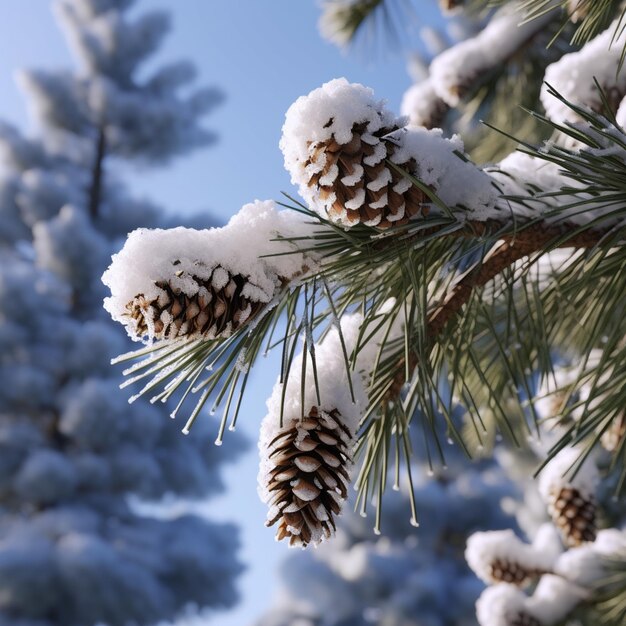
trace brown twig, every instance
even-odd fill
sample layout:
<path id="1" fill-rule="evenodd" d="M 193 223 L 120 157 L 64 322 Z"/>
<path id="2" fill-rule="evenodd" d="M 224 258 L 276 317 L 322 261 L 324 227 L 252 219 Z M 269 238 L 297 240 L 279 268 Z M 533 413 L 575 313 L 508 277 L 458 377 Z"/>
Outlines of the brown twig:
<path id="1" fill-rule="evenodd" d="M 426 324 L 426 336 L 431 343 L 460 312 L 470 299 L 476 289 L 484 286 L 518 260 L 542 250 L 560 248 L 569 248 L 588 249 L 600 244 L 607 233 L 600 231 L 582 231 L 569 236 L 562 230 L 539 223 L 528 227 L 516 233 L 498 235 L 502 243 L 490 256 L 461 276 L 442 301 L 435 306 L 428 314 Z M 387 395 L 386 400 L 390 400 L 398 396 L 405 382 L 405 362 L 403 356 L 397 363 L 397 373 Z M 475 223 L 470 225 L 475 235 L 487 234 L 491 227 L 483 223 Z M 409 354 L 409 371 L 413 371 L 418 363 L 418 356 L 414 351 Z M 460 236 L 469 236 L 466 231 Z"/>

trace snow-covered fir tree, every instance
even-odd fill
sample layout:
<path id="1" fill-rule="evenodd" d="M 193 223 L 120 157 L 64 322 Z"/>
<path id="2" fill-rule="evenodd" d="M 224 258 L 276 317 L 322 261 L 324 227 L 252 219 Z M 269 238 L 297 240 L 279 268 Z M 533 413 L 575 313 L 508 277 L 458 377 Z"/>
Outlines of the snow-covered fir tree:
<path id="1" fill-rule="evenodd" d="M 222 429 L 235 418 L 251 367 L 270 345 L 282 345 L 281 369 L 261 425 L 259 491 L 278 539 L 300 547 L 336 542 L 304 558 L 306 576 L 300 577 L 296 556 L 288 567 L 290 591 L 269 623 L 301 619 L 306 623 L 332 623 L 331 605 L 344 624 L 401 620 L 406 580 L 382 573 L 388 567 L 421 576 L 423 554 L 395 553 L 401 541 L 419 542 L 419 530 L 376 540 L 358 534 L 356 516 L 341 520 L 351 484 L 358 490 L 357 507 L 373 508 L 374 531 L 385 532 L 385 495 L 394 468 L 405 466 L 410 519 L 416 525 L 425 450 L 414 439 L 442 429 L 463 449 L 488 448 L 500 437 L 505 445 L 525 447 L 528 439 L 545 441 L 529 474 L 542 468 L 534 499 L 546 524 L 479 532 L 468 538 L 465 556 L 476 577 L 464 570 L 469 586 L 486 583 L 473 615 L 451 616 L 441 608 L 432 611 L 433 620 L 465 619 L 483 626 L 553 626 L 568 623 L 623 625 L 626 615 L 626 559 L 623 500 L 626 473 L 624 322 L 626 198 L 626 38 L 620 0 L 440 1 L 442 9 L 464 19 L 451 37 L 439 38 L 417 81 L 406 97 L 399 117 L 370 88 L 336 77 L 297 99 L 287 111 L 280 144 L 286 168 L 302 199 L 281 210 L 272 200 L 245 205 L 223 229 L 133 232 L 102 278 L 111 291 L 104 306 L 134 339 L 155 343 L 149 354 L 139 350 L 134 375 L 151 399 L 168 399 L 176 389 L 188 390 L 187 432 L 214 391 L 223 410 Z M 328 0 L 323 7 L 323 31 L 342 46 L 376 22 L 387 23 L 409 4 L 382 0 Z M 371 592 L 381 601 L 364 613 L 359 599 Z M 414 623 L 420 601 L 414 597 L 406 623 Z M 163 375 L 152 369 L 158 363 L 169 366 Z M 440 436 L 427 450 L 432 455 L 441 444 Z M 480 117 L 497 128 L 479 127 Z M 520 508 L 519 521 L 530 519 Z"/>
<path id="2" fill-rule="evenodd" d="M 120 372 L 110 367 L 110 359 L 128 348 L 122 333 L 105 318 L 101 306 L 104 290 L 99 277 L 129 229 L 174 225 L 155 205 L 133 199 L 119 176 L 131 163 L 158 164 L 214 142 L 214 135 L 202 126 L 203 116 L 222 100 L 218 90 L 193 87 L 194 67 L 186 62 L 167 65 L 146 74 L 141 65 L 158 49 L 171 24 L 165 12 L 135 13 L 132 0 L 55 0 L 54 10 L 79 63 L 76 71 L 23 71 L 18 78 L 38 126 L 29 137 L 7 124 L 0 125 L 0 622 L 4 626 L 120 626 L 163 623 L 191 609 L 230 607 L 238 600 L 234 581 L 243 568 L 238 558 L 237 527 L 188 514 L 166 520 L 142 516 L 129 505 L 129 497 L 155 501 L 168 494 L 203 499 L 221 490 L 221 465 L 244 449 L 241 437 L 230 438 L 227 453 L 208 444 L 215 437 L 206 421 L 189 437 L 182 437 L 163 406 L 129 405 L 119 390 Z"/>

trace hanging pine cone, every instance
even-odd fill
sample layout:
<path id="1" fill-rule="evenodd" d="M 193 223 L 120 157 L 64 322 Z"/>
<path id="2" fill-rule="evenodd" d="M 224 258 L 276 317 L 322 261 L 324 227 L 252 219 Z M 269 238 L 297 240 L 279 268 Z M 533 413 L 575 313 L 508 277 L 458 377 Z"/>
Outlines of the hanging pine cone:
<path id="1" fill-rule="evenodd" d="M 572 486 L 566 486 L 559 489 L 554 489 L 551 493 L 551 497 L 548 503 L 549 512 L 555 524 L 563 535 L 568 546 L 573 547 L 578 546 L 585 542 L 593 542 L 596 537 L 596 502 L 593 496 L 584 497 L 580 491 Z"/>
<path id="2" fill-rule="evenodd" d="M 350 84 L 344 79 L 336 79 L 298 99 L 287 113 L 280 145 L 285 157 L 285 165 L 303 195 L 319 213 L 333 222 L 346 226 L 353 226 L 360 223 L 384 229 L 396 224 L 402 224 L 418 213 L 426 214 L 428 198 L 405 176 L 387 162 L 391 161 L 407 173 L 415 175 L 418 169 L 416 160 L 401 148 L 402 131 L 400 123 L 380 102 L 375 100 L 372 91 L 360 85 Z"/>
<path id="3" fill-rule="evenodd" d="M 337 410 L 325 413 L 314 405 L 303 420 L 294 421 L 280 431 L 269 444 L 268 458 L 271 468 L 266 477 L 270 509 L 266 523 L 267 527 L 278 523 L 276 537 L 278 541 L 288 537 L 290 545 L 306 547 L 309 543 L 318 543 L 335 532 L 334 517 L 339 514 L 341 502 L 347 498 L 347 485 L 349 481 L 348 466 L 351 460 L 349 446 L 352 436 Z"/>
<path id="4" fill-rule="evenodd" d="M 609 426 L 602 435 L 600 440 L 603 447 L 610 452 L 615 452 L 620 446 L 626 434 L 626 413 L 622 413 L 621 415 L 613 419 Z"/>
<path id="5" fill-rule="evenodd" d="M 264 306 L 263 302 L 254 301 L 242 295 L 245 285 L 250 281 L 242 275 L 232 275 L 219 265 L 210 274 L 209 278 L 201 278 L 181 272 L 176 273 L 177 278 L 187 278 L 195 283 L 194 289 L 185 291 L 194 295 L 185 294 L 180 286 L 175 286 L 167 281 L 159 281 L 154 284 L 161 290 L 158 298 L 148 301 L 143 294 L 138 294 L 126 307 L 128 314 L 136 323 L 135 329 L 137 336 L 158 339 L 186 338 L 193 339 L 199 338 L 212 339 L 228 335 L 256 316 Z"/>

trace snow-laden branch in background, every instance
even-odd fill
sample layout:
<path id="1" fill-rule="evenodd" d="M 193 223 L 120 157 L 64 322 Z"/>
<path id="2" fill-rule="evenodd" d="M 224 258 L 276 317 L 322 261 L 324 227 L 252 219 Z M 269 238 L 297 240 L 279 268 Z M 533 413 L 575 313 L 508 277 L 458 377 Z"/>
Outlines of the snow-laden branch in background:
<path id="1" fill-rule="evenodd" d="M 398 337 L 402 329 L 401 317 L 396 316 L 376 330 L 365 344 L 359 345 L 364 335 L 363 318 L 359 313 L 343 316 L 340 326 L 333 327 L 322 341 L 314 347 L 312 337 L 306 338 L 302 353 L 293 360 L 285 383 L 278 380 L 267 403 L 268 413 L 262 422 L 259 442 L 260 464 L 258 479 L 260 499 L 269 506 L 266 526 L 278 524 L 276 539 L 288 538 L 290 546 L 315 545 L 334 534 L 336 518 L 347 495 L 353 451 L 360 422 L 368 407 L 367 387 L 381 342 Z M 392 300 L 386 306 L 393 306 Z"/>
<path id="2" fill-rule="evenodd" d="M 340 330 L 334 327 L 322 342 L 314 348 L 314 354 L 310 354 L 311 345 L 305 345 L 301 354 L 293 360 L 286 383 L 277 382 L 267 403 L 268 413 L 262 422 L 259 441 L 260 465 L 258 480 L 261 500 L 269 506 L 266 526 L 278 523 L 276 539 L 288 538 L 290 546 L 303 546 L 320 543 L 335 532 L 335 518 L 340 512 L 342 502 L 347 498 L 350 465 L 359 422 L 369 402 L 360 376 L 351 371 L 343 351 L 351 355 L 356 345 L 362 316 L 344 316 Z"/>
<path id="3" fill-rule="evenodd" d="M 476 80 L 494 70 L 531 38 L 543 30 L 553 18 L 552 12 L 547 11 L 540 17 L 523 23 L 523 15 L 515 3 L 509 3 L 494 14 L 487 26 L 475 36 L 449 48 L 434 59 L 430 67 L 430 76 L 435 93 L 451 107 L 456 107 L 476 84 Z"/>
<path id="4" fill-rule="evenodd" d="M 608 574 L 607 565 L 610 559 L 626 558 L 626 535 L 623 531 L 615 529 L 601 530 L 594 542 L 562 552 L 553 562 L 553 573 L 543 574 L 532 595 L 527 595 L 513 584 L 499 583 L 487 588 L 476 603 L 478 623 L 482 626 L 508 626 L 520 624 L 534 626 L 552 626 L 562 622 L 580 604 L 594 599 L 597 583 Z M 498 535 L 501 533 L 482 533 L 486 535 Z"/>
<path id="5" fill-rule="evenodd" d="M 432 79 L 429 78 L 412 86 L 404 93 L 401 104 L 401 114 L 409 118 L 409 124 L 413 126 L 421 126 L 428 129 L 436 128 L 440 128 L 450 107 L 437 93 L 434 87 Z"/>
<path id="6" fill-rule="evenodd" d="M 315 267 L 314 259 L 299 252 L 293 243 L 278 238 L 300 237 L 311 233 L 311 225 L 303 215 L 294 211 L 277 211 L 273 201 L 257 201 L 243 207 L 224 227 L 205 230 L 179 228 L 164 230 L 139 229 L 130 234 L 122 250 L 114 256 L 111 265 L 103 276 L 103 281 L 111 290 L 111 296 L 105 299 L 105 308 L 115 320 L 123 324 L 133 339 L 224 338 L 249 321 L 271 302 L 284 283 Z"/>
<path id="7" fill-rule="evenodd" d="M 620 28 L 615 21 L 604 31 L 585 45 L 579 51 L 567 54 L 547 68 L 541 93 L 541 101 L 546 111 L 547 117 L 557 124 L 581 121 L 575 111 L 549 93 L 549 85 L 568 101 L 585 106 L 596 112 L 601 112 L 603 102 L 594 78 L 605 93 L 613 111 L 617 110 L 620 103 L 626 94 L 626 67 L 623 66 L 618 70 L 626 39 L 626 29 Z"/>

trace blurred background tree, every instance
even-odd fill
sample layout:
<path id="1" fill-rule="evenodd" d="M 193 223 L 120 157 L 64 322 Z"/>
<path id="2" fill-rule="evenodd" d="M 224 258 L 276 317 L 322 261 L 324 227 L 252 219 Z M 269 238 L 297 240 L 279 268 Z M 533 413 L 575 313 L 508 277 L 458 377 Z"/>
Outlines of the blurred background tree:
<path id="1" fill-rule="evenodd" d="M 238 600 L 234 582 L 243 568 L 237 556 L 238 536 L 235 526 L 188 514 L 165 520 L 140 515 L 127 499 L 158 500 L 167 494 L 203 499 L 221 490 L 221 465 L 232 460 L 246 447 L 240 436 L 229 437 L 227 455 L 207 443 L 211 426 L 207 421 L 192 436 L 182 437 L 162 406 L 128 405 L 109 359 L 128 348 L 119 331 L 103 318 L 101 274 L 128 231 L 140 227 L 168 227 L 179 221 L 164 217 L 158 206 L 131 198 L 120 175 L 128 161 L 155 166 L 215 142 L 215 136 L 201 121 L 223 100 L 219 90 L 194 87 L 194 65 L 181 61 L 146 72 L 143 65 L 158 50 L 171 25 L 165 12 L 132 14 L 133 0 L 56 0 L 53 9 L 79 64 L 75 71 L 21 71 L 18 78 L 36 122 L 37 134 L 31 137 L 6 124 L 0 125 L 0 550 L 0 625 L 40 626 L 145 625 L 172 619 L 190 609 L 231 607 Z M 186 220 L 197 226 L 210 226 L 207 216 Z"/>

